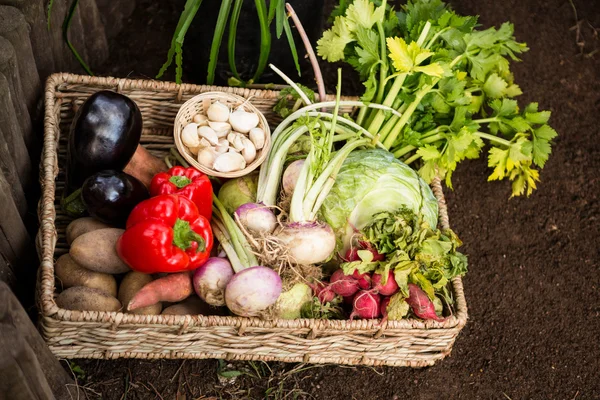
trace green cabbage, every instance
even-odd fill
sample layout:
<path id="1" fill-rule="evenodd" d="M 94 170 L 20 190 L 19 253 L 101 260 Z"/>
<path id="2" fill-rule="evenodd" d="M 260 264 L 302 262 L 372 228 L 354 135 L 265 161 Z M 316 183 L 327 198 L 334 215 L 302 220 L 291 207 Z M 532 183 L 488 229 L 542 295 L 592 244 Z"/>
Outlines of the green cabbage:
<path id="1" fill-rule="evenodd" d="M 438 209 L 438 203 L 429 186 L 418 176 L 417 172 L 397 159 L 390 153 L 383 150 L 375 149 L 355 151 L 351 153 L 344 163 L 336 178 L 335 183 L 320 209 L 321 219 L 329 224 L 333 229 L 338 239 L 340 250 L 346 250 L 349 246 L 355 228 L 360 230 L 370 223 L 373 215 L 380 212 L 394 212 L 404 205 L 419 215 L 433 228 L 437 227 Z"/>

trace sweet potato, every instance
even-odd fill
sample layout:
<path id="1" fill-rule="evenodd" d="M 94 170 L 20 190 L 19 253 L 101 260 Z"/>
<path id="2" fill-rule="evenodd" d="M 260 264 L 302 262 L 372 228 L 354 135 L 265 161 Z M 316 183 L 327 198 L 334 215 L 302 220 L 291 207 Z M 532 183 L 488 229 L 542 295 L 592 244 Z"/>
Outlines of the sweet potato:
<path id="1" fill-rule="evenodd" d="M 82 286 L 101 290 L 111 296 L 116 297 L 117 293 L 117 284 L 115 278 L 111 275 L 88 270 L 82 267 L 73 260 L 69 254 L 64 254 L 56 260 L 55 269 L 55 274 L 64 289 L 75 286 Z"/>
<path id="2" fill-rule="evenodd" d="M 124 273 L 131 270 L 119 257 L 116 250 L 116 244 L 117 240 L 125 230 L 114 228 L 108 228 L 106 229 L 101 229 L 86 233 L 76 238 L 71 245 L 70 254 L 73 260 L 83 267 L 93 271 L 112 274 Z"/>
<path id="3" fill-rule="evenodd" d="M 153 281 L 153 276 L 134 271 L 130 271 L 123 279 L 119 287 L 118 296 L 119 301 L 121 302 L 125 310 L 126 310 L 132 298 L 146 285 Z M 144 307 L 126 311 L 127 313 L 146 315 L 157 315 L 161 313 L 162 305 L 159 301 L 158 303 Z"/>
<path id="4" fill-rule="evenodd" d="M 119 311 L 122 306 L 118 299 L 112 296 L 110 296 L 103 291 L 96 289 L 80 286 L 75 286 L 65 290 L 57 296 L 56 302 L 59 307 L 70 310 L 87 311 Z"/>
<path id="5" fill-rule="evenodd" d="M 129 311 L 155 304 L 162 301 L 173 302 L 178 302 L 183 300 L 190 296 L 194 292 L 193 290 L 191 274 L 189 272 L 173 273 L 163 278 L 157 279 L 147 284 L 132 298 L 127 307 Z"/>
<path id="6" fill-rule="evenodd" d="M 133 176 L 142 182 L 148 189 L 153 178 L 159 172 L 167 171 L 168 168 L 164 161 L 150 154 L 142 145 L 138 145 L 137 149 L 132 158 L 126 166 L 123 171 L 128 174 Z"/>
<path id="7" fill-rule="evenodd" d="M 70 244 L 78 237 L 86 233 L 101 229 L 111 228 L 112 227 L 94 218 L 90 217 L 83 217 L 72 221 L 66 228 L 66 239 L 68 244 Z"/>

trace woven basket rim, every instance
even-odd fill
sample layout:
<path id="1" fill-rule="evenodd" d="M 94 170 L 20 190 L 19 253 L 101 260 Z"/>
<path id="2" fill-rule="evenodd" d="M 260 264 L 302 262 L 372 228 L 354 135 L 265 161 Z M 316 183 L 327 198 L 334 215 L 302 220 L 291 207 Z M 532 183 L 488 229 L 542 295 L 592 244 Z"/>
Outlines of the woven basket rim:
<path id="1" fill-rule="evenodd" d="M 242 330 L 246 328 L 310 328 L 313 332 L 331 330 L 352 331 L 377 331 L 376 338 L 387 330 L 412 330 L 416 332 L 443 329 L 462 328 L 466 323 L 468 316 L 461 277 L 454 278 L 452 282 L 456 305 L 456 313 L 441 322 L 431 320 L 403 319 L 399 321 L 387 321 L 382 324 L 380 319 L 366 320 L 329 320 L 307 319 L 286 320 L 278 319 L 268 321 L 260 319 L 232 316 L 174 315 L 137 315 L 117 312 L 75 311 L 58 308 L 54 299 L 55 286 L 54 267 L 54 253 L 56 240 L 54 196 L 58 169 L 57 152 L 59 125 L 56 119 L 56 109 L 60 108 L 61 96 L 57 91 L 63 85 L 93 86 L 97 89 L 104 88 L 120 91 L 160 91 L 175 95 L 175 100 L 180 102 L 185 92 L 199 93 L 213 91 L 223 91 L 235 94 L 239 93 L 272 99 L 279 95 L 278 91 L 259 89 L 249 89 L 175 83 L 162 81 L 126 79 L 110 77 L 94 77 L 64 73 L 55 73 L 47 79 L 45 93 L 44 142 L 40 167 L 40 182 L 42 186 L 42 195 L 38 209 L 40 228 L 37 238 L 37 245 L 41 263 L 38 273 L 38 308 L 43 318 L 70 322 L 109 323 L 115 327 L 122 325 L 173 325 L 185 327 L 200 326 L 221 326 L 236 327 Z M 448 226 L 448 217 L 440 181 L 436 178 L 431 185 L 440 207 L 440 220 L 443 226 Z M 343 99 L 356 100 L 352 96 Z"/>
<path id="2" fill-rule="evenodd" d="M 269 124 L 263 113 L 254 106 L 251 102 L 251 98 L 247 99 L 236 94 L 224 92 L 212 91 L 198 94 L 185 102 L 180 108 L 175 118 L 173 130 L 174 141 L 179 152 L 193 167 L 210 176 L 226 178 L 235 178 L 247 175 L 259 168 L 266 159 L 271 146 L 271 134 Z M 258 156 L 242 170 L 224 173 L 204 166 L 198 162 L 196 158 L 190 155 L 181 140 L 181 134 L 183 130 L 183 124 L 178 124 L 179 120 L 182 118 L 186 108 L 201 102 L 206 98 L 219 100 L 225 99 L 239 103 L 245 103 L 248 108 L 258 116 L 259 122 L 259 126 L 265 133 L 265 142 L 264 147 L 257 151 Z"/>

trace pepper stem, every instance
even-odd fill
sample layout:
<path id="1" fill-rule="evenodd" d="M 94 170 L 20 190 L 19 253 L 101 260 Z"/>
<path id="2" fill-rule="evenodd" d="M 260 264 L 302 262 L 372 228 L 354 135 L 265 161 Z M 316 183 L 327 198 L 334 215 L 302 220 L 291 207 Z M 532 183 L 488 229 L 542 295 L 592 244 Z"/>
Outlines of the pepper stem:
<path id="1" fill-rule="evenodd" d="M 173 183 L 176 187 L 180 189 L 190 184 L 192 181 L 188 178 L 184 176 L 171 176 L 169 180 L 169 182 Z"/>
<path id="2" fill-rule="evenodd" d="M 178 218 L 173 228 L 174 233 L 173 236 L 173 245 L 174 245 L 185 251 L 191 247 L 193 242 L 196 242 L 198 245 L 196 252 L 203 251 L 206 249 L 206 243 L 204 238 L 199 234 L 191 229 L 189 222 Z"/>

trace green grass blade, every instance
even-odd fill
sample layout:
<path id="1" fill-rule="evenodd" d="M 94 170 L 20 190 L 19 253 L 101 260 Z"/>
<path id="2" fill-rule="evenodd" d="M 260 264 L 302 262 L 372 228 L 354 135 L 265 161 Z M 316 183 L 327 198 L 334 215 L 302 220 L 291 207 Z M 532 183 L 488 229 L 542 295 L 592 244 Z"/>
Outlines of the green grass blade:
<path id="1" fill-rule="evenodd" d="M 67 44 L 67 45 L 80 64 L 89 75 L 92 76 L 94 75 L 87 64 L 79 54 L 73 45 L 70 41 L 68 37 L 68 31 L 71 25 L 73 17 L 77 7 L 79 0 L 73 0 L 70 7 L 69 12 L 66 17 L 63 24 L 63 38 Z"/>
<path id="2" fill-rule="evenodd" d="M 257 69 L 252 79 L 253 82 L 256 82 L 262 74 L 267 64 L 271 46 L 271 36 L 265 0 L 255 0 L 256 7 L 260 25 L 261 35 L 260 51 L 258 65 Z"/>
<path id="3" fill-rule="evenodd" d="M 232 11 L 231 16 L 229 27 L 228 46 L 228 59 L 231 71 L 234 77 L 239 81 L 241 81 L 236 67 L 235 56 L 235 46 L 237 35 L 237 28 L 243 0 L 235 0 Z"/>
<path id="4" fill-rule="evenodd" d="M 294 39 L 289 22 L 288 18 L 286 17 L 283 22 L 283 27 L 285 31 L 288 42 L 293 59 L 298 73 L 298 76 L 301 76 L 301 72 L 299 64 L 298 56 L 296 47 Z"/>
<path id="5" fill-rule="evenodd" d="M 278 4 L 281 2 L 285 3 L 285 0 L 271 0 L 270 2 L 268 14 L 268 23 L 270 27 L 270 25 L 274 19 Z"/>
<path id="6" fill-rule="evenodd" d="M 222 0 L 213 37 L 210 54 L 207 78 L 207 84 L 212 85 L 214 81 L 214 79 L 219 50 L 221 45 L 223 35 L 228 19 L 232 1 L 230 0 Z"/>
<path id="7" fill-rule="evenodd" d="M 156 77 L 158 79 L 162 77 L 171 64 L 175 55 L 176 55 L 176 82 L 181 84 L 182 66 L 182 47 L 185 35 L 203 0 L 187 0 L 183 11 L 181 15 L 171 41 L 171 45 L 167 55 L 167 60 L 160 69 Z"/>
<path id="8" fill-rule="evenodd" d="M 286 20 L 285 3 L 285 2 L 286 1 L 282 0 L 278 2 L 276 9 L 276 36 L 279 40 L 283 32 L 284 26 L 284 21 Z"/>

